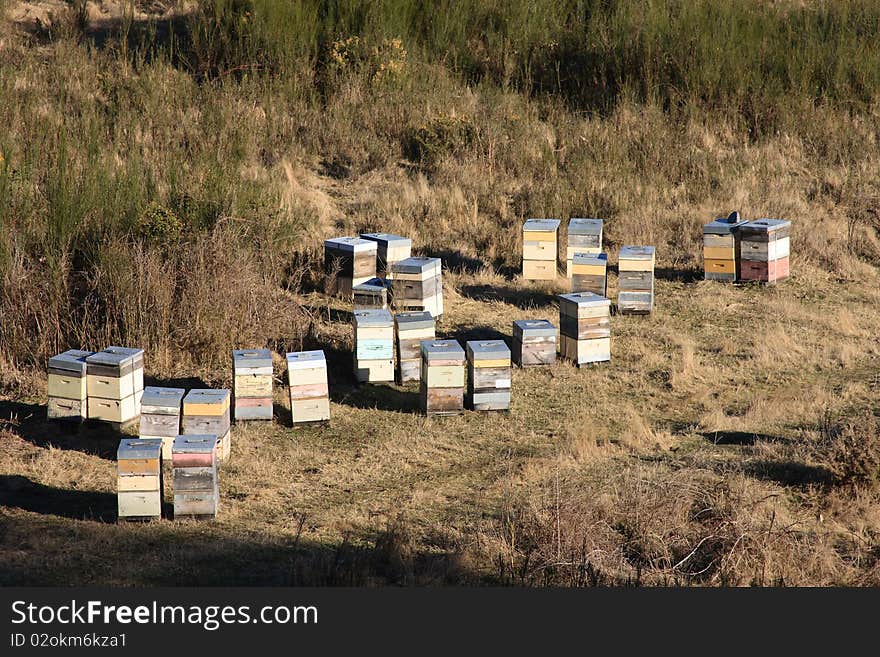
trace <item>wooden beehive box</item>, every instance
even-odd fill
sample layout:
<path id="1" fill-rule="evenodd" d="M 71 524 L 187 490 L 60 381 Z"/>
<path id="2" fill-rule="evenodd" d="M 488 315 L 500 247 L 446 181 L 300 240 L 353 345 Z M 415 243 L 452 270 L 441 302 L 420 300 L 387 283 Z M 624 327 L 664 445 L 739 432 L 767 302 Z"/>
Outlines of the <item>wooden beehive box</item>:
<path id="1" fill-rule="evenodd" d="M 504 340 L 479 340 L 466 342 L 466 348 L 468 367 L 468 397 L 470 409 L 478 411 L 509 410 L 511 397 L 511 352 Z"/>
<path id="2" fill-rule="evenodd" d="M 557 255 L 558 229 L 561 222 L 555 219 L 527 219 L 523 225 L 523 279 L 528 280 L 556 280 L 557 274 Z"/>
<path id="3" fill-rule="evenodd" d="M 739 227 L 740 241 L 740 278 L 745 281 L 775 283 L 790 277 L 790 240 L 791 222 L 786 220 L 770 219 L 760 219 L 755 221 L 744 223 Z"/>
<path id="4" fill-rule="evenodd" d="M 739 268 L 740 240 L 739 229 L 745 222 L 740 220 L 739 213 L 735 212 L 729 216 L 716 219 L 703 226 L 704 279 L 733 282 L 738 280 Z"/>
<path id="5" fill-rule="evenodd" d="M 271 352 L 267 349 L 241 349 L 232 351 L 233 369 L 234 420 L 241 421 L 259 420 L 268 421 L 273 420 L 273 369 Z"/>
<path id="6" fill-rule="evenodd" d="M 48 366 L 48 393 L 47 418 L 54 419 L 80 421 L 88 417 L 87 392 L 87 365 L 86 360 L 94 352 L 78 350 L 68 350 L 49 359 Z"/>
<path id="7" fill-rule="evenodd" d="M 603 219 L 571 218 L 568 224 L 567 239 L 566 272 L 569 279 L 573 274 L 572 266 L 574 253 L 582 253 L 597 254 L 602 252 L 603 232 Z"/>
<path id="8" fill-rule="evenodd" d="M 137 419 L 140 409 L 140 400 L 143 389 L 143 350 L 115 347 L 111 347 L 86 357 L 87 371 L 88 419 L 105 421 L 120 426 L 127 425 Z"/>
<path id="9" fill-rule="evenodd" d="M 321 350 L 286 353 L 292 421 L 294 425 L 329 422 L 330 418 L 328 375 L 325 355 Z"/>
<path id="10" fill-rule="evenodd" d="M 182 401 L 186 391 L 180 388 L 146 386 L 142 398 L 139 433 L 140 439 L 157 439 L 162 441 L 162 457 L 167 460 L 171 460 L 173 440 L 181 433 L 180 424 Z"/>
<path id="11" fill-rule="evenodd" d="M 353 306 L 354 310 L 372 309 L 383 309 L 388 307 L 388 294 L 391 287 L 391 281 L 383 278 L 374 278 L 353 287 Z"/>
<path id="12" fill-rule="evenodd" d="M 440 258 L 418 256 L 405 259 L 394 264 L 392 268 L 394 278 L 392 283 L 393 297 L 393 305 L 397 311 L 428 311 L 437 320 L 443 315 L 442 262 Z"/>
<path id="13" fill-rule="evenodd" d="M 376 262 L 377 246 L 376 242 L 356 237 L 341 237 L 324 240 L 324 256 L 325 290 L 327 294 L 350 297 L 354 286 L 376 277 Z"/>
<path id="14" fill-rule="evenodd" d="M 607 254 L 601 253 L 583 253 L 577 252 L 573 254 L 572 261 L 571 292 L 592 292 L 601 296 L 606 296 L 607 284 Z"/>
<path id="15" fill-rule="evenodd" d="M 230 456 L 231 448 L 231 415 L 230 410 L 231 394 L 229 389 L 193 389 L 183 398 L 182 435 L 211 435 L 215 436 L 217 447 L 217 457 L 219 461 L 225 461 Z"/>
<path id="16" fill-rule="evenodd" d="M 465 372 L 465 352 L 456 340 L 426 340 L 421 343 L 421 359 L 420 398 L 423 412 L 427 415 L 449 415 L 462 413 L 464 406 Z"/>
<path id="17" fill-rule="evenodd" d="M 564 358 L 571 360 L 579 366 L 586 364 L 611 360 L 611 338 L 610 302 L 607 298 L 588 292 L 564 294 L 558 297 L 560 309 L 560 355 Z"/>
<path id="18" fill-rule="evenodd" d="M 137 519 L 161 519 L 162 501 L 162 441 L 158 439 L 125 438 L 120 441 L 117 452 L 117 482 L 118 520 Z"/>
<path id="19" fill-rule="evenodd" d="M 655 246 L 623 246 L 620 251 L 618 265 L 618 311 L 622 314 L 649 314 L 653 311 L 654 299 Z"/>
<path id="20" fill-rule="evenodd" d="M 527 319 L 513 321 L 513 339 L 512 358 L 514 363 L 521 367 L 542 366 L 554 364 L 556 360 L 557 346 L 557 329 L 552 323 L 544 319 L 531 320 Z"/>
<path id="21" fill-rule="evenodd" d="M 353 316 L 354 342 L 354 367 L 356 380 L 360 382 L 386 382 L 394 380 L 394 324 L 392 314 L 386 309 L 366 309 L 354 311 Z"/>
<path id="22" fill-rule="evenodd" d="M 219 510 L 218 460 L 216 436 L 212 434 L 202 435 L 193 434 L 178 436 L 173 443 L 172 456 L 173 476 L 172 483 L 175 520 L 185 519 L 208 520 L 216 518 Z"/>
<path id="23" fill-rule="evenodd" d="M 376 242 L 377 246 L 377 256 L 376 271 L 378 275 L 391 280 L 393 276 L 392 268 L 394 263 L 411 257 L 412 239 L 387 233 L 362 233 L 361 238 Z"/>
<path id="24" fill-rule="evenodd" d="M 421 364 L 421 342 L 425 340 L 433 340 L 436 336 L 435 320 L 429 311 L 410 311 L 397 313 L 394 318 L 395 322 L 397 351 L 397 380 L 401 383 L 420 380 Z"/>

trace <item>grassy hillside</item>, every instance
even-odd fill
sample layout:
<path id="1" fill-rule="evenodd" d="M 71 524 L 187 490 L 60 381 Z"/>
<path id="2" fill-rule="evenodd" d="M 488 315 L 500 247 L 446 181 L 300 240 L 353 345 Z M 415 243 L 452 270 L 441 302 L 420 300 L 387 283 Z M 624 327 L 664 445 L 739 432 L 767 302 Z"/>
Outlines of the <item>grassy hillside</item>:
<path id="1" fill-rule="evenodd" d="M 877 306 L 880 295 L 880 8 L 873 2 L 627 2 L 335 2 L 71 3 L 6 1 L 0 40 L 0 518 L 0 582 L 225 583 L 516 583 L 877 584 L 880 526 Z M 614 362 L 603 368 L 516 372 L 511 416 L 426 420 L 415 414 L 414 389 L 352 385 L 346 307 L 317 293 L 322 239 L 372 228 L 411 235 L 417 252 L 444 257 L 446 308 L 440 333 L 464 339 L 506 334 L 517 317 L 557 317 L 552 295 L 564 282 L 540 288 L 519 280 L 520 222 L 528 216 L 603 216 L 611 263 L 622 243 L 658 246 L 657 314 L 649 319 L 614 317 Z M 44 420 L 45 359 L 73 346 L 99 348 L 109 343 L 141 345 L 154 380 L 228 385 L 231 347 L 325 348 L 332 357 L 334 423 L 327 430 L 294 430 L 284 424 L 236 429 L 234 459 L 221 475 L 225 506 L 218 524 L 194 526 L 114 526 L 113 436 L 92 427 L 68 436 Z M 775 289 L 711 284 L 701 281 L 701 224 L 731 210 L 792 219 L 793 279 Z M 146 549 L 156 557 L 137 569 L 110 555 Z"/>

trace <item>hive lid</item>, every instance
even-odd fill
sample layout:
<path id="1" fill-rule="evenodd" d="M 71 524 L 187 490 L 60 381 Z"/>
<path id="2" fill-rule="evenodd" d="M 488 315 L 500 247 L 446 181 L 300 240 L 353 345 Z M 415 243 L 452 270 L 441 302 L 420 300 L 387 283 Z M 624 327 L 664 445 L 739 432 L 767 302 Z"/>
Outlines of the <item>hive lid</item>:
<path id="1" fill-rule="evenodd" d="M 361 238 L 379 243 L 389 245 L 400 246 L 411 245 L 413 241 L 409 238 L 392 234 L 380 232 L 374 233 L 361 233 Z"/>
<path id="2" fill-rule="evenodd" d="M 288 369 L 311 369 L 315 368 L 326 367 L 326 359 L 323 350 L 309 350 L 311 351 L 291 352 L 286 354 L 286 357 Z"/>
<path id="3" fill-rule="evenodd" d="M 162 440 L 150 438 L 123 438 L 119 444 L 117 452 L 117 460 L 134 459 L 149 459 L 160 458 L 162 450 Z"/>
<path id="4" fill-rule="evenodd" d="M 272 358 L 270 349 L 239 349 L 232 351 L 233 363 L 236 368 L 268 367 L 272 367 Z"/>
<path id="5" fill-rule="evenodd" d="M 229 399 L 231 395 L 230 390 L 226 389 L 192 389 L 186 395 L 183 400 L 185 404 L 220 404 Z"/>
<path id="6" fill-rule="evenodd" d="M 734 232 L 736 228 L 746 223 L 743 219 L 742 221 L 738 212 L 733 212 L 730 216 L 718 218 L 704 225 L 703 230 L 703 234 L 714 234 L 725 235 Z"/>
<path id="7" fill-rule="evenodd" d="M 352 287 L 353 291 L 361 291 L 379 293 L 384 289 L 387 290 L 391 288 L 391 281 L 383 278 L 373 278 Z"/>
<path id="8" fill-rule="evenodd" d="M 577 218 L 570 218 L 568 225 L 568 233 L 571 235 L 597 235 L 601 236 L 603 228 L 603 219 Z"/>
<path id="9" fill-rule="evenodd" d="M 655 256 L 655 246 L 622 246 L 619 253 L 619 259 L 632 260 L 653 260 Z"/>
<path id="10" fill-rule="evenodd" d="M 572 257 L 572 264 L 581 264 L 592 265 L 607 266 L 608 255 L 604 253 L 583 253 L 575 252 Z"/>
<path id="11" fill-rule="evenodd" d="M 465 352 L 457 340 L 451 340 L 437 339 L 435 340 L 427 340 L 420 342 L 421 355 L 429 361 L 433 359 L 443 360 L 444 359 L 452 359 L 465 360 Z"/>
<path id="12" fill-rule="evenodd" d="M 148 386 L 143 389 L 143 395 L 141 401 L 142 406 L 158 406 L 179 407 L 186 392 L 185 389 L 165 387 Z"/>
<path id="13" fill-rule="evenodd" d="M 504 340 L 477 340 L 475 341 L 467 341 L 466 345 L 468 357 L 474 359 L 488 360 L 499 359 L 510 359 L 510 350 Z"/>
<path id="14" fill-rule="evenodd" d="M 363 239 L 359 237 L 346 236 L 328 239 L 324 243 L 325 249 L 338 250 L 348 252 L 356 252 L 375 251 L 378 247 L 375 241 Z"/>
<path id="15" fill-rule="evenodd" d="M 545 319 L 524 319 L 522 320 L 515 320 L 513 323 L 515 334 L 519 333 L 531 337 L 551 336 L 556 336 L 556 327 L 549 321 Z"/>
<path id="16" fill-rule="evenodd" d="M 392 272 L 404 274 L 419 274 L 429 272 L 436 270 L 439 273 L 442 267 L 442 262 L 440 258 L 418 256 L 415 256 L 398 261 L 392 264 Z"/>
<path id="17" fill-rule="evenodd" d="M 86 359 L 95 352 L 72 349 L 50 358 L 48 364 L 48 368 L 81 373 L 86 372 Z"/>
<path id="18" fill-rule="evenodd" d="M 610 300 L 607 298 L 588 291 L 586 292 L 580 292 L 564 294 L 557 296 L 561 304 L 573 304 L 580 308 L 610 306 Z"/>
<path id="19" fill-rule="evenodd" d="M 371 308 L 369 309 L 355 310 L 353 314 L 353 321 L 355 326 L 360 328 L 369 327 L 389 327 L 393 326 L 393 317 L 388 309 L 381 309 Z"/>
<path id="20" fill-rule="evenodd" d="M 524 223 L 523 230 L 529 232 L 555 232 L 562 221 L 555 219 L 527 219 Z"/>
<path id="21" fill-rule="evenodd" d="M 131 356 L 136 360 L 139 357 L 143 358 L 144 350 L 140 348 L 114 346 L 110 346 L 102 351 L 109 353 L 113 353 Z"/>
<path id="22" fill-rule="evenodd" d="M 172 446 L 172 454 L 178 454 L 210 453 L 215 452 L 218 436 L 207 434 L 195 434 L 191 435 L 178 435 L 174 440 Z"/>
<path id="23" fill-rule="evenodd" d="M 400 312 L 395 315 L 395 321 L 399 328 L 405 329 L 429 328 L 435 326 L 435 321 L 432 315 L 429 311 L 407 311 L 405 312 Z"/>
<path id="24" fill-rule="evenodd" d="M 87 364 L 100 365 L 100 366 L 121 368 L 134 364 L 135 354 L 126 351 L 122 351 L 117 348 L 112 347 L 98 352 L 86 358 Z"/>
<path id="25" fill-rule="evenodd" d="M 770 233 L 790 226 L 791 222 L 787 220 L 762 218 L 754 221 L 747 222 L 741 225 L 741 228 L 750 230 Z"/>

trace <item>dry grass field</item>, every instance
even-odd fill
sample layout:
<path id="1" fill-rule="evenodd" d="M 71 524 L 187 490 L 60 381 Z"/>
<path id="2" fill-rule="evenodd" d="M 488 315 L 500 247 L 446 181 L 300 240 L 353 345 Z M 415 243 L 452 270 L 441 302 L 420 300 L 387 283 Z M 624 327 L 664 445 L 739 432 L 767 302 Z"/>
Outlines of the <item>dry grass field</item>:
<path id="1" fill-rule="evenodd" d="M 721 98 L 695 90 L 679 103 L 625 86 L 601 107 L 560 81 L 556 90 L 526 84 L 513 48 L 496 57 L 491 38 L 473 45 L 485 68 L 435 58 L 428 47 L 363 30 L 355 43 L 343 28 L 316 54 L 265 74 L 233 60 L 209 38 L 219 16 L 183 3 L 28 3 L 9 0 L 0 32 L 0 347 L 0 584 L 217 585 L 880 585 L 880 341 L 880 106 L 873 78 L 848 68 L 817 97 L 801 89 L 779 104 L 751 108 L 718 78 L 706 82 Z M 511 413 L 428 419 L 418 414 L 417 386 L 355 385 L 351 372 L 350 307 L 319 292 L 320 244 L 327 237 L 375 228 L 412 236 L 417 253 L 443 257 L 445 309 L 437 334 L 462 340 L 510 335 L 515 318 L 559 318 L 554 296 L 566 286 L 524 283 L 518 274 L 522 219 L 530 216 L 605 217 L 609 263 L 623 244 L 656 244 L 658 256 L 655 315 L 612 318 L 612 362 L 591 368 L 555 367 L 514 371 Z M 71 347 L 99 348 L 111 342 L 144 346 L 150 382 L 229 387 L 231 347 L 270 346 L 276 355 L 276 422 L 233 427 L 233 456 L 220 473 L 222 503 L 217 523 L 115 524 L 115 453 L 119 435 L 91 424 L 69 432 L 45 419 L 45 362 L 49 355 Z M 775 287 L 703 282 L 700 225 L 735 208 L 747 216 L 792 219 L 792 278 Z M 331 368 L 332 424 L 322 428 L 291 428 L 281 353 L 302 348 L 325 348 Z M 862 19 L 861 61 L 874 61 L 880 15 L 869 3 L 845 2 L 840 16 L 825 3 L 774 3 L 771 12 L 830 12 L 829 25 Z M 187 56 L 144 46 L 152 41 L 175 44 Z"/>

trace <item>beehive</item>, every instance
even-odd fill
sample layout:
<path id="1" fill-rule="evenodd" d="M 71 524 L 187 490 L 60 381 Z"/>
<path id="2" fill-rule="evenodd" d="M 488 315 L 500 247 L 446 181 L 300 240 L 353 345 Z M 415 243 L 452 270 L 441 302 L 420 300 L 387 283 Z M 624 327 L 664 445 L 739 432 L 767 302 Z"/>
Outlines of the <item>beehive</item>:
<path id="1" fill-rule="evenodd" d="M 326 360 L 323 350 L 286 353 L 292 421 L 294 425 L 329 421 L 330 415 L 328 379 Z"/>
<path id="2" fill-rule="evenodd" d="M 560 316 L 560 355 L 564 358 L 571 360 L 580 366 L 585 364 L 611 360 L 611 339 L 610 302 L 607 298 L 589 292 L 567 294 L 559 296 Z"/>
<path id="3" fill-rule="evenodd" d="M 739 279 L 740 238 L 739 229 L 745 222 L 741 221 L 738 212 L 734 212 L 726 218 L 719 218 L 703 226 L 704 280 L 735 281 Z"/>
<path id="4" fill-rule="evenodd" d="M 740 278 L 744 281 L 775 283 L 790 277 L 790 238 L 791 222 L 786 220 L 768 219 L 760 219 L 755 221 L 744 223 L 739 228 L 740 238 Z"/>
<path id="5" fill-rule="evenodd" d="M 353 306 L 354 310 L 370 309 L 383 309 L 388 307 L 388 293 L 391 286 L 391 281 L 380 278 L 374 278 L 353 287 Z"/>
<path id="6" fill-rule="evenodd" d="M 423 412 L 428 416 L 460 414 L 464 407 L 465 371 L 465 352 L 456 340 L 428 340 L 421 343 L 420 401 Z"/>
<path id="7" fill-rule="evenodd" d="M 566 272 L 568 278 L 572 278 L 573 272 L 572 268 L 574 253 L 598 254 L 602 252 L 603 225 L 603 219 L 570 218 L 568 226 L 567 237 L 567 263 Z"/>
<path id="8" fill-rule="evenodd" d="M 209 435 L 214 436 L 217 447 L 217 460 L 221 462 L 229 458 L 231 449 L 230 391 L 226 389 L 193 389 L 183 398 L 182 435 L 200 436 Z"/>
<path id="9" fill-rule="evenodd" d="M 560 221 L 555 219 L 527 219 L 523 226 L 523 279 L 528 280 L 555 280 L 557 276 L 557 234 Z"/>
<path id="10" fill-rule="evenodd" d="M 513 322 L 513 339 L 512 360 L 520 367 L 551 365 L 555 363 L 557 350 L 557 329 L 552 323 L 544 319 L 536 320 L 517 320 Z"/>
<path id="11" fill-rule="evenodd" d="M 426 311 L 412 311 L 395 314 L 395 327 L 397 351 L 397 380 L 401 383 L 420 380 L 421 356 L 421 342 L 425 340 L 433 340 L 435 336 L 435 322 L 431 314 Z"/>
<path id="12" fill-rule="evenodd" d="M 51 419 L 58 419 L 80 421 L 88 417 L 87 390 L 87 364 L 86 360 L 94 352 L 78 350 L 68 350 L 49 359 L 48 366 L 48 394 L 47 417 Z"/>
<path id="13" fill-rule="evenodd" d="M 117 454 L 117 482 L 118 520 L 135 519 L 161 519 L 162 507 L 162 441 L 158 439 L 125 438 L 119 442 Z"/>
<path id="14" fill-rule="evenodd" d="M 364 282 L 376 276 L 376 262 L 377 246 L 376 242 L 356 237 L 341 237 L 324 240 L 324 251 L 325 290 L 327 294 L 350 297 L 354 286 Z"/>
<path id="15" fill-rule="evenodd" d="M 387 233 L 362 233 L 361 238 L 376 242 L 377 250 L 376 271 L 377 275 L 389 279 L 393 279 L 392 264 L 411 257 L 412 239 Z"/>
<path id="16" fill-rule="evenodd" d="M 353 315 L 354 345 L 354 368 L 357 382 L 385 382 L 394 380 L 394 325 L 391 313 L 386 309 L 356 310 Z"/>
<path id="17" fill-rule="evenodd" d="M 111 346 L 86 358 L 87 370 L 88 418 L 104 421 L 119 425 L 126 425 L 138 418 L 140 411 L 140 401 L 143 393 L 144 359 L 142 349 Z"/>
<path id="18" fill-rule="evenodd" d="M 600 296 L 606 296 L 607 284 L 607 254 L 601 253 L 583 253 L 577 252 L 573 254 L 572 261 L 571 292 L 592 292 Z"/>
<path id="19" fill-rule="evenodd" d="M 233 382 L 234 416 L 235 421 L 273 420 L 273 369 L 271 352 L 267 349 L 242 349 L 232 351 L 233 367 Z"/>
<path id="20" fill-rule="evenodd" d="M 472 410 L 481 411 L 509 410 L 511 397 L 511 351 L 503 340 L 467 341 L 466 347 L 468 366 L 468 398 L 469 406 Z"/>
<path id="21" fill-rule="evenodd" d="M 141 439 L 157 439 L 162 441 L 162 458 L 170 461 L 172 455 L 172 447 L 174 439 L 181 433 L 180 424 L 181 409 L 182 401 L 186 391 L 183 389 L 175 388 L 147 386 L 144 391 L 141 403 L 141 409 L 139 435 Z"/>
<path id="22" fill-rule="evenodd" d="M 219 508 L 218 460 L 216 436 L 212 435 L 178 435 L 173 444 L 172 464 L 173 470 L 172 488 L 175 520 L 187 519 L 210 520 L 216 518 Z"/>
<path id="23" fill-rule="evenodd" d="M 622 314 L 648 314 L 652 312 L 654 300 L 654 284 L 655 246 L 623 246 L 620 251 L 618 265 L 618 311 Z"/>
<path id="24" fill-rule="evenodd" d="M 441 259 L 429 257 L 411 257 L 396 263 L 392 266 L 394 277 L 392 284 L 394 309 L 398 311 L 429 311 L 436 321 L 443 315 L 442 263 Z"/>

